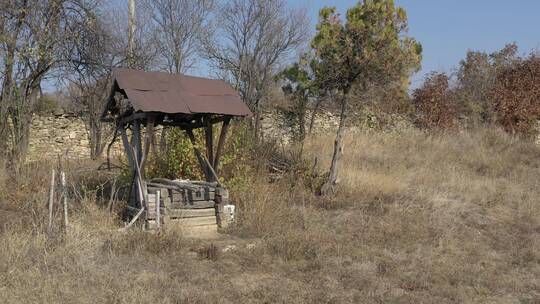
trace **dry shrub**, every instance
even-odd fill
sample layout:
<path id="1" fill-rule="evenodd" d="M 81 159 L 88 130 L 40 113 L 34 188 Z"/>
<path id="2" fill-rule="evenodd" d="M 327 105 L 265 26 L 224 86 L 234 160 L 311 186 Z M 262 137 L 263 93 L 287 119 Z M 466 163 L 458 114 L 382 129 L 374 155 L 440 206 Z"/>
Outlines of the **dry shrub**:
<path id="1" fill-rule="evenodd" d="M 506 67 L 498 72 L 493 93 L 493 97 L 495 101 L 497 114 L 497 122 L 501 125 L 509 132 L 514 133 L 518 133 L 529 136 L 538 134 L 538 121 L 540 118 L 540 57 L 534 54 L 525 59 L 516 60 L 514 64 Z"/>
<path id="2" fill-rule="evenodd" d="M 454 127 L 456 123 L 456 117 L 457 109 L 449 88 L 449 78 L 446 74 L 433 72 L 427 76 L 422 86 L 414 91 L 413 96 L 413 102 L 417 116 L 416 121 L 419 126 L 425 128 L 436 128 L 445 129 Z"/>
<path id="3" fill-rule="evenodd" d="M 538 253 L 540 249 L 540 207 L 536 200 L 540 194 L 537 182 L 540 177 L 539 147 L 511 136 L 499 129 L 482 129 L 458 134 L 427 134 L 418 130 L 385 134 L 370 132 L 349 135 L 346 141 L 339 195 L 335 200 L 344 199 L 350 203 L 349 209 L 341 210 L 326 227 L 334 229 L 344 255 L 371 261 L 377 265 L 378 272 L 373 293 L 369 298 L 389 302 L 400 301 L 413 302 L 444 302 L 505 303 L 515 301 L 532 301 L 540 299 L 540 257 Z M 331 141 L 324 138 L 312 139 L 307 150 L 329 164 L 332 148 Z M 384 294 L 385 286 L 393 288 Z"/>
<path id="4" fill-rule="evenodd" d="M 540 171 L 539 147 L 496 129 L 484 129 L 473 132 L 435 135 L 416 130 L 392 133 L 360 132 L 347 135 L 338 194 L 322 202 L 308 192 L 292 175 L 270 184 L 264 172 L 242 177 L 246 182 L 231 188 L 231 198 L 238 208 L 238 221 L 230 237 L 209 241 L 189 240 L 173 231 L 156 235 L 131 229 L 128 233 L 119 233 L 117 219 L 89 197 L 71 214 L 71 229 L 64 241 L 51 244 L 46 234 L 27 225 L 8 226 L 0 235 L 0 297 L 3 303 L 366 303 L 536 303 L 540 297 L 540 209 L 538 202 Z M 305 147 L 309 158 L 318 157 L 323 168 L 329 164 L 332 150 L 332 135 L 309 139 Z M 33 189 L 39 194 L 28 205 L 41 204 L 48 174 L 33 172 L 36 177 L 43 175 L 42 185 Z M 24 199 L 32 197 L 26 187 L 12 198 Z M 16 209 L 21 215 L 33 209 Z M 340 208 L 321 207 L 338 203 Z M 223 251 L 229 245 L 235 245 L 233 250 Z"/>

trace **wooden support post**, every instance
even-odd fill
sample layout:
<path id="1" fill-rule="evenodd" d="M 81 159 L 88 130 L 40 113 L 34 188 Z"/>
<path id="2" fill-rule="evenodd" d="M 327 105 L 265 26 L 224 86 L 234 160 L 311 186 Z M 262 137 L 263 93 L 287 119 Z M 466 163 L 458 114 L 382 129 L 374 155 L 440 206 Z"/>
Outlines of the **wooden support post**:
<path id="1" fill-rule="evenodd" d="M 211 182 L 219 182 L 218 177 L 212 166 L 212 165 L 208 160 L 200 151 L 197 147 L 196 144 L 196 140 L 194 135 L 192 129 L 187 129 L 186 132 L 191 141 L 193 145 L 196 156 L 205 175 L 206 181 Z"/>
<path id="2" fill-rule="evenodd" d="M 56 170 L 52 169 L 51 183 L 50 186 L 49 201 L 48 206 L 49 216 L 48 229 L 50 233 L 52 229 L 53 213 L 53 208 L 55 189 L 55 171 Z"/>
<path id="3" fill-rule="evenodd" d="M 227 132 L 230 124 L 231 117 L 229 115 L 223 122 L 218 143 L 217 149 L 213 162 L 213 167 L 217 174 L 219 171 L 219 161 L 224 148 L 225 141 Z"/>
<path id="4" fill-rule="evenodd" d="M 214 161 L 213 140 L 213 128 L 211 120 L 211 118 L 209 115 L 204 117 L 205 132 L 206 142 L 206 154 L 207 158 L 211 165 Z"/>
<path id="5" fill-rule="evenodd" d="M 200 151 L 197 147 L 197 145 L 195 137 L 192 129 L 187 129 L 185 130 L 193 146 L 194 150 L 194 151 L 199 162 L 201 168 L 205 176 L 205 179 L 208 181 L 209 178 L 208 169 L 204 160 L 204 157 Z"/>
<path id="6" fill-rule="evenodd" d="M 137 197 L 137 191 L 138 190 L 133 187 L 136 182 L 136 176 L 135 167 L 136 165 L 134 157 L 135 157 L 135 154 L 129 142 L 129 141 L 126 130 L 126 126 L 125 124 L 121 124 L 117 126 L 117 128 L 121 134 L 122 141 L 126 155 L 128 159 L 128 161 L 133 170 L 133 175 L 130 192 L 128 202 L 129 205 L 131 202 L 133 197 Z"/>
<path id="7" fill-rule="evenodd" d="M 140 162 L 142 159 L 142 155 L 141 134 L 141 125 L 140 120 L 136 119 L 138 120 L 134 120 L 132 127 L 132 145 L 135 149 L 135 155 L 136 159 Z"/>
<path id="8" fill-rule="evenodd" d="M 149 116 L 147 120 L 147 121 L 144 144 L 141 162 L 140 167 L 142 177 L 143 176 L 145 176 L 144 172 L 145 172 L 144 168 L 147 160 L 148 160 L 149 151 L 152 143 L 153 141 L 154 133 L 155 117 L 153 116 Z"/>
<path id="9" fill-rule="evenodd" d="M 131 148 L 130 147 L 129 139 L 128 139 L 125 127 L 125 125 L 121 125 L 116 128 L 120 131 L 123 145 L 128 159 L 129 164 L 133 167 L 134 166 L 133 153 Z"/>
<path id="10" fill-rule="evenodd" d="M 69 226 L 68 215 L 67 196 L 67 187 L 65 171 L 64 173 L 62 170 L 61 175 L 62 193 L 63 201 L 64 221 L 64 230 L 67 234 L 68 224 Z"/>
<path id="11" fill-rule="evenodd" d="M 134 171 L 135 178 L 135 182 L 137 189 L 139 197 L 138 195 L 139 200 L 138 200 L 140 207 L 145 209 L 148 210 L 146 193 L 147 193 L 146 187 L 144 187 L 144 184 L 142 176 L 140 170 L 140 166 L 136 156 L 134 160 L 135 164 L 135 173 Z M 135 152 L 135 148 L 133 148 L 134 153 Z"/>

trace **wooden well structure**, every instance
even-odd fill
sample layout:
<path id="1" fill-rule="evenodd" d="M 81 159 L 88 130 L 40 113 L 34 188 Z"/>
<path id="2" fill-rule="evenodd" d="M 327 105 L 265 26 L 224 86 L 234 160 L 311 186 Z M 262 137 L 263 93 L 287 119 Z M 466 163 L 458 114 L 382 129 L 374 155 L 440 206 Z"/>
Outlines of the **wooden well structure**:
<path id="1" fill-rule="evenodd" d="M 162 72 L 150 72 L 128 69 L 114 69 L 112 89 L 101 117 L 101 121 L 114 123 L 116 127 L 116 134 L 120 134 L 126 155 L 133 173 L 128 211 L 132 214 L 131 224 L 141 217 L 145 219 L 147 228 L 160 227 L 173 219 L 202 226 L 206 225 L 212 227 L 220 223 L 219 213 L 223 211 L 223 206 L 228 204 L 228 192 L 218 183 L 219 161 L 223 151 L 227 131 L 232 118 L 250 116 L 251 112 L 233 88 L 224 81 Z M 145 180 L 145 167 L 152 144 L 155 129 L 157 125 L 179 128 L 185 131 L 193 144 L 195 154 L 206 181 L 172 181 L 163 179 Z M 203 128 L 205 135 L 205 151 L 199 150 L 193 130 Z M 221 124 L 221 129 L 216 146 L 214 144 L 213 125 Z"/>

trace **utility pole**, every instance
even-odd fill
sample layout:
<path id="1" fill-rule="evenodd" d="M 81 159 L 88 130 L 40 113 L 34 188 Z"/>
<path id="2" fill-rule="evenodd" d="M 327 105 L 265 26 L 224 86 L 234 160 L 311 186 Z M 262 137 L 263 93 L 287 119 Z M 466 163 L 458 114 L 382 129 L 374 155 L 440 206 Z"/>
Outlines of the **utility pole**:
<path id="1" fill-rule="evenodd" d="M 128 21 L 129 25 L 128 40 L 129 38 L 128 45 L 128 63 L 130 68 L 134 68 L 135 62 L 135 42 L 136 20 L 136 9 L 135 0 L 128 0 L 129 12 Z"/>

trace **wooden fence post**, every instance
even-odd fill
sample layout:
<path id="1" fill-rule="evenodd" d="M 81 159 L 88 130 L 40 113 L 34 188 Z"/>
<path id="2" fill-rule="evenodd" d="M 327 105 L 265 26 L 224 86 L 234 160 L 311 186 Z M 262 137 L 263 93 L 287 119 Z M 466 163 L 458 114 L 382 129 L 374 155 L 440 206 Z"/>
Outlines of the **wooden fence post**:
<path id="1" fill-rule="evenodd" d="M 67 188 L 66 177 L 65 172 L 62 171 L 61 174 L 62 194 L 63 199 L 64 219 L 64 229 L 66 233 L 67 231 L 69 222 L 68 219 L 68 215 L 67 196 Z"/>
<path id="2" fill-rule="evenodd" d="M 156 226 L 158 231 L 159 231 L 161 226 L 160 219 L 161 215 L 160 214 L 160 197 L 161 191 L 157 190 L 159 191 L 156 191 Z"/>
<path id="3" fill-rule="evenodd" d="M 55 189 L 55 171 L 53 168 L 52 170 L 51 182 L 50 187 L 49 199 L 48 208 L 49 214 L 48 231 L 51 232 L 52 230 L 53 212 L 53 208 Z"/>

